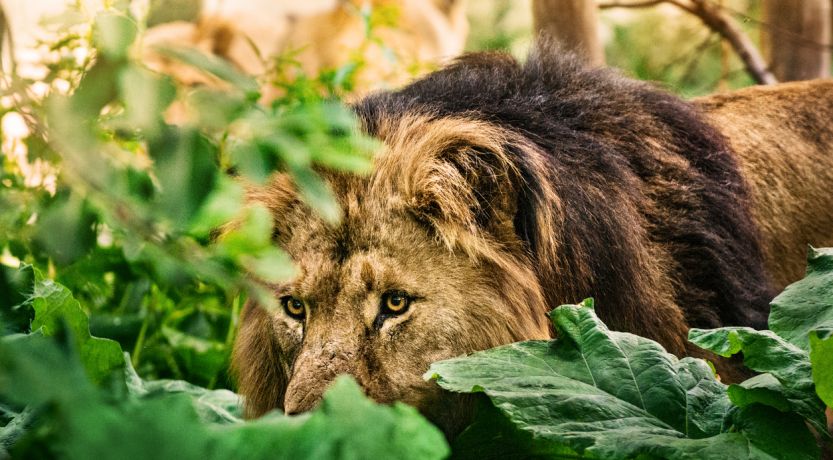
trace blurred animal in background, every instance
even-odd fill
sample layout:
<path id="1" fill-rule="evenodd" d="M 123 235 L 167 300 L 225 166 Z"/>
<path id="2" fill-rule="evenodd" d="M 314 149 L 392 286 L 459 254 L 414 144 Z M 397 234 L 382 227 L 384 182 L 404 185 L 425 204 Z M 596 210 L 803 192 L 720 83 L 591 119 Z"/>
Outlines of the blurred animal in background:
<path id="1" fill-rule="evenodd" d="M 151 68 L 170 75 L 186 84 L 215 84 L 211 77 L 181 62 L 169 59 L 154 51 L 157 46 L 188 47 L 223 58 L 243 72 L 258 77 L 262 84 L 263 101 L 268 102 L 281 92 L 272 83 L 274 79 L 301 74 L 314 77 L 324 72 L 335 72 L 348 83 L 340 85 L 354 95 L 402 85 L 414 77 L 434 69 L 462 52 L 468 33 L 465 0 L 311 0 L 304 2 L 289 0 L 246 0 L 148 0 L 131 2 L 131 9 L 138 18 L 146 17 L 148 29 L 142 39 L 144 60 Z M 42 53 L 32 50 L 50 38 L 39 24 L 71 9 L 91 15 L 104 7 L 100 0 L 81 0 L 72 7 L 67 0 L 40 0 L 34 3 L 23 0 L 3 0 L 2 5 L 11 25 L 18 61 L 38 61 Z M 38 72 L 31 72 L 30 78 L 39 78 Z"/>
<path id="2" fill-rule="evenodd" d="M 250 75 L 266 76 L 263 89 L 265 101 L 271 99 L 277 90 L 268 84 L 268 73 L 277 71 L 276 66 L 293 65 L 307 75 L 317 75 L 328 70 L 353 73 L 350 91 L 359 93 L 400 85 L 417 75 L 433 69 L 462 51 L 468 31 L 464 0 L 313 0 L 308 2 L 255 0 L 249 1 L 207 0 L 191 18 L 171 16 L 164 5 L 186 0 L 159 0 L 149 15 L 149 30 L 144 40 L 152 65 L 186 82 L 203 83 L 206 77 L 181 64 L 153 55 L 151 49 L 155 45 L 189 46 L 222 57 Z"/>

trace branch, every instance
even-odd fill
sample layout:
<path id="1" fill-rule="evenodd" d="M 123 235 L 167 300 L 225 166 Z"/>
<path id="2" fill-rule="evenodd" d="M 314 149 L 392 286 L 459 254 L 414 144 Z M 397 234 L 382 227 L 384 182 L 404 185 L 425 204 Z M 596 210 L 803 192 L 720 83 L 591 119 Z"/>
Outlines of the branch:
<path id="1" fill-rule="evenodd" d="M 733 19 L 719 8 L 713 5 L 707 0 L 666 0 L 666 1 L 696 16 L 708 27 L 721 35 L 730 44 L 744 64 L 750 75 L 760 84 L 774 84 L 778 81 L 769 70 L 767 64 L 754 44 L 738 26 Z"/>
<path id="2" fill-rule="evenodd" d="M 774 84 L 778 81 L 771 72 L 756 46 L 738 26 L 733 19 L 720 8 L 712 4 L 707 0 L 635 0 L 631 1 L 612 0 L 597 4 L 600 9 L 617 7 L 632 8 L 639 8 L 655 6 L 662 3 L 669 3 L 699 18 L 707 27 L 721 35 L 732 47 L 743 63 L 748 73 L 760 84 Z"/>
<path id="3" fill-rule="evenodd" d="M 639 8 L 650 7 L 658 5 L 665 2 L 665 0 L 654 0 L 632 1 L 624 1 L 613 0 L 606 2 L 598 3 L 597 7 L 601 9 L 612 8 Z"/>
<path id="4" fill-rule="evenodd" d="M 16 64 L 16 60 L 14 39 L 11 28 L 11 24 L 2 4 L 0 4 L 0 74 L 4 74 L 8 71 L 5 69 L 3 56 L 4 52 L 4 44 L 8 46 L 7 52 L 9 57 L 9 64 L 8 75 L 10 75 L 12 80 L 17 77 Z"/>

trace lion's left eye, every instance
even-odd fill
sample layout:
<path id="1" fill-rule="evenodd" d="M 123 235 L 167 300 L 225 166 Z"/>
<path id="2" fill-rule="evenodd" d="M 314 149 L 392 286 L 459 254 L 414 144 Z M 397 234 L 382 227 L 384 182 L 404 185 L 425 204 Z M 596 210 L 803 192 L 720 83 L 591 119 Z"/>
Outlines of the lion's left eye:
<path id="1" fill-rule="evenodd" d="M 285 312 L 292 318 L 298 321 L 303 321 L 305 317 L 306 312 L 304 303 L 300 299 L 290 296 L 284 296 L 280 301 Z"/>
<path id="2" fill-rule="evenodd" d="M 407 311 L 411 303 L 411 299 L 406 293 L 396 291 L 398 292 L 388 292 L 383 295 L 381 301 L 381 310 L 383 314 L 394 315 L 402 314 Z"/>

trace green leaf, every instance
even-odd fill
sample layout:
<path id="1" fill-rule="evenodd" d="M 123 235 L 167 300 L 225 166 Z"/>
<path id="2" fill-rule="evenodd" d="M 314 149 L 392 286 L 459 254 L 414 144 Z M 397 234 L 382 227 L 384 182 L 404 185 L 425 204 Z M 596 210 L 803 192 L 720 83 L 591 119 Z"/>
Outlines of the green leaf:
<path id="1" fill-rule="evenodd" d="M 215 162 L 216 148 L 210 141 L 198 132 L 189 130 L 176 131 L 172 129 L 149 145 L 149 152 L 155 161 L 155 169 L 162 190 L 159 197 L 159 205 L 171 224 L 179 228 L 187 228 L 193 217 L 201 207 L 212 190 L 219 171 Z"/>
<path id="2" fill-rule="evenodd" d="M 70 352 L 65 347 L 61 349 L 57 346 L 55 338 L 49 338 L 37 332 L 27 335 L 20 334 L 3 337 L 0 341 L 0 396 L 19 405 L 41 406 L 53 401 L 78 401 L 82 403 L 88 402 L 95 392 L 85 372 L 85 368 L 78 360 L 78 355 Z"/>
<path id="3" fill-rule="evenodd" d="M 226 366 L 228 359 L 228 350 L 223 343 L 202 338 L 187 334 L 171 327 L 163 326 L 161 332 L 173 349 L 178 357 L 190 374 L 209 380 Z"/>
<path id="4" fill-rule="evenodd" d="M 225 437 L 216 454 L 217 458 L 241 457 L 252 458 L 332 458 L 353 459 L 376 458 L 431 459 L 445 458 L 449 451 L 443 435 L 413 408 L 400 403 L 395 403 L 389 407 L 377 405 L 366 398 L 358 385 L 351 378 L 342 376 L 338 378 L 326 392 L 319 408 L 308 416 L 290 417 L 274 414 L 238 427 L 228 427 L 219 433 Z"/>
<path id="5" fill-rule="evenodd" d="M 812 366 L 813 380 L 816 386 L 816 392 L 821 399 L 829 407 L 833 407 L 833 335 L 824 336 L 816 331 L 810 333 L 810 358 Z"/>
<path id="6" fill-rule="evenodd" d="M 125 374 L 128 391 L 134 396 L 139 398 L 154 397 L 169 394 L 183 394 L 189 396 L 200 420 L 205 423 L 229 424 L 243 422 L 241 410 L 243 402 L 239 396 L 228 390 L 209 390 L 182 380 L 142 380 L 135 371 L 129 359 L 125 358 Z"/>
<path id="7" fill-rule="evenodd" d="M 742 352 L 745 365 L 751 369 L 765 374 L 730 387 L 729 395 L 735 405 L 743 407 L 755 402 L 766 404 L 783 411 L 793 411 L 807 419 L 821 434 L 829 436 L 826 426 L 825 407 L 822 401 L 816 396 L 808 353 L 786 341 L 771 331 L 758 331 L 748 328 L 731 327 L 712 330 L 692 329 L 689 334 L 689 340 L 700 347 L 726 357 Z"/>
<path id="8" fill-rule="evenodd" d="M 38 331 L 46 336 L 54 336 L 65 324 L 71 332 L 80 357 L 88 376 L 96 383 L 100 382 L 115 371 L 121 369 L 123 363 L 121 347 L 116 341 L 90 336 L 88 318 L 86 314 L 67 288 L 43 276 L 40 271 L 35 270 L 33 290 L 26 303 L 34 309 L 35 317 L 31 327 L 33 331 Z"/>
<path id="9" fill-rule="evenodd" d="M 135 41 L 137 34 L 137 26 L 135 21 L 123 14 L 108 11 L 100 13 L 96 16 L 94 31 L 94 42 L 97 49 L 106 57 L 113 60 L 120 60 L 126 58 L 131 44 Z"/>
<path id="10" fill-rule="evenodd" d="M 35 235 L 36 242 L 43 248 L 59 266 L 66 266 L 87 254 L 94 246 L 96 242 L 96 233 L 93 227 L 97 219 L 96 215 L 86 201 L 75 193 L 71 193 L 54 201 L 45 209 L 40 217 Z"/>
<path id="11" fill-rule="evenodd" d="M 196 23 L 199 19 L 203 4 L 202 0 L 150 0 L 147 18 L 147 24 L 148 28 L 161 24 L 177 21 L 183 21 Z"/>
<path id="12" fill-rule="evenodd" d="M 273 246 L 260 250 L 258 254 L 254 256 L 245 256 L 241 257 L 241 263 L 251 274 L 268 283 L 274 283 L 287 280 L 297 273 L 290 257 L 283 251 Z"/>
<path id="13" fill-rule="evenodd" d="M 41 413 L 41 421 L 31 432 L 35 435 L 50 433 L 49 443 L 67 459 L 89 459 L 174 458 L 188 460 L 239 458 L 256 459 L 288 458 L 299 459 L 337 458 L 350 459 L 373 458 L 434 459 L 445 458 L 449 452 L 443 435 L 412 408 L 398 403 L 391 406 L 379 405 L 367 399 L 354 381 L 346 377 L 339 378 L 326 393 L 319 408 L 309 414 L 293 417 L 273 413 L 253 422 L 241 422 L 235 417 L 216 417 L 217 411 L 199 414 L 195 407 L 205 407 L 204 395 L 216 402 L 217 392 L 207 392 L 180 382 L 137 382 L 134 374 L 128 373 L 130 395 L 105 395 L 93 388 L 72 356 L 59 350 L 52 341 L 44 337 L 20 336 L 18 340 L 1 339 L 0 347 L 0 398 L 13 396 L 16 401 L 50 409 Z M 51 385 L 52 379 L 59 379 L 64 385 Z M 230 404 L 224 395 L 221 404 Z"/>
<path id="14" fill-rule="evenodd" d="M 0 265 L 0 336 L 14 332 L 27 332 L 31 321 L 33 312 L 27 307 L 23 305 L 34 281 L 34 272 L 32 266 L 24 265 L 17 269 Z"/>
<path id="15" fill-rule="evenodd" d="M 244 191 L 241 185 L 229 177 L 222 175 L 217 178 L 217 185 L 206 198 L 193 220 L 189 232 L 197 236 L 207 236 L 213 231 L 230 222 L 239 214 L 244 202 Z"/>
<path id="16" fill-rule="evenodd" d="M 229 230 L 223 234 L 219 240 L 219 246 L 222 251 L 232 257 L 256 253 L 272 245 L 271 241 L 273 225 L 273 218 L 269 210 L 262 206 L 256 205 L 246 208 L 240 221 Z"/>
<path id="17" fill-rule="evenodd" d="M 654 456 L 664 458 L 771 458 L 787 447 L 799 458 L 812 458 L 817 452 L 815 443 L 800 444 L 812 438 L 800 417 L 778 419 L 777 426 L 799 435 L 776 446 L 769 445 L 766 421 L 758 412 L 747 413 L 732 407 L 725 386 L 716 380 L 706 361 L 691 358 L 677 359 L 652 341 L 629 334 L 607 330 L 588 306 L 568 306 L 558 307 L 552 314 L 559 339 L 548 342 L 538 341 L 518 343 L 433 364 L 426 375 L 435 378 L 440 386 L 451 391 L 467 393 L 485 393 L 491 401 L 518 429 L 529 433 L 536 442 L 547 442 L 552 449 L 567 448 L 582 455 L 605 458 L 629 458 L 639 456 Z"/>
<path id="18" fill-rule="evenodd" d="M 324 220 L 330 223 L 337 223 L 341 218 L 341 209 L 329 185 L 310 168 L 302 167 L 289 168 L 290 169 L 297 184 L 301 195 L 305 203 L 315 210 Z"/>
<path id="19" fill-rule="evenodd" d="M 254 78 L 243 74 L 237 71 L 231 64 L 216 56 L 205 54 L 195 49 L 187 48 L 163 46 L 153 48 L 162 55 L 182 62 L 214 76 L 231 84 L 245 94 L 248 99 L 255 100 L 259 97 L 259 86 Z"/>
<path id="20" fill-rule="evenodd" d="M 193 114 L 197 125 L 209 130 L 213 129 L 224 130 L 239 117 L 245 114 L 251 107 L 244 95 L 233 92 L 215 90 L 203 87 L 199 87 L 185 94 L 187 106 Z"/>
<path id="21" fill-rule="evenodd" d="M 147 135 L 154 135 L 162 122 L 163 113 L 173 100 L 176 94 L 176 90 L 169 78 L 160 77 L 137 65 L 129 65 L 122 69 L 118 76 L 119 91 L 125 107 L 124 117 L 120 122 L 125 128 L 142 130 Z"/>
<path id="22" fill-rule="evenodd" d="M 808 257 L 808 266 L 805 278 L 789 286 L 772 301 L 769 322 L 770 329 L 788 341 L 800 347 L 805 350 L 809 350 L 809 335 L 811 331 L 816 330 L 833 331 L 833 248 L 814 249 L 810 247 Z"/>
<path id="23" fill-rule="evenodd" d="M 453 458 L 460 459 L 506 458 L 519 459 L 541 459 L 580 458 L 581 456 L 569 447 L 546 441 L 534 436 L 531 432 L 517 429 L 509 418 L 489 402 L 487 397 L 477 398 L 477 407 L 474 422 L 452 441 Z"/>

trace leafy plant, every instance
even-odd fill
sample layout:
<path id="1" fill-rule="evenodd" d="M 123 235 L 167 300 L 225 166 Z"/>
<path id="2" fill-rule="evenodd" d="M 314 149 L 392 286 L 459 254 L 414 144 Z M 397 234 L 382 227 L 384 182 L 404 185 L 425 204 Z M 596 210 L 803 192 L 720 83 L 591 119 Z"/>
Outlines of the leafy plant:
<path id="1" fill-rule="evenodd" d="M 140 59 L 142 23 L 117 5 L 90 18 L 81 14 L 64 16 L 63 35 L 53 47 L 58 53 L 90 57 L 50 67 L 42 82 L 17 78 L 3 89 L 4 100 L 15 104 L 0 111 L 5 131 L 0 167 L 0 251 L 4 265 L 30 264 L 71 291 L 88 314 L 93 333 L 116 340 L 132 353 L 131 361 L 144 378 L 181 378 L 210 387 L 229 387 L 226 371 L 240 308 L 247 299 L 255 296 L 267 307 L 273 299 L 262 285 L 288 277 L 294 271 L 287 257 L 271 243 L 272 217 L 265 209 L 243 206 L 245 185 L 263 183 L 276 170 L 290 174 L 309 205 L 331 221 L 339 220 L 340 211 L 316 169 L 338 169 L 361 173 L 368 170 L 375 142 L 360 134 L 353 114 L 334 97 L 338 83 L 315 84 L 316 91 L 289 91 L 267 107 L 258 103 L 259 83 L 221 60 L 189 49 L 159 49 L 155 52 L 211 76 L 218 85 L 192 88 L 147 68 Z M 9 326 L 16 332 L 28 327 L 14 297 L 0 299 Z M 185 114 L 174 123 L 167 121 L 170 110 Z M 231 221 L 238 223 L 217 236 L 216 229 Z M 300 88 L 301 84 L 286 83 L 287 88 Z"/>
<path id="2" fill-rule="evenodd" d="M 462 457 L 513 455 L 528 456 L 586 456 L 592 458 L 630 458 L 644 456 L 664 458 L 819 458 L 816 435 L 829 450 L 830 442 L 822 399 L 830 396 L 830 315 L 833 310 L 833 249 L 811 250 L 807 278 L 790 286 L 773 301 L 769 332 L 736 327 L 690 331 L 691 342 L 725 357 L 743 352 L 744 364 L 760 374 L 741 383 L 728 386 L 718 381 L 706 361 L 692 358 L 677 359 L 654 342 L 634 335 L 608 330 L 594 314 L 592 301 L 559 307 L 551 313 L 558 339 L 517 343 L 433 364 L 425 377 L 435 379 L 440 386 L 454 392 L 484 394 L 491 403 L 481 406 L 479 418 L 454 442 L 454 453 Z"/>
<path id="3" fill-rule="evenodd" d="M 8 420 L 0 431 L 0 458 L 7 455 L 27 457 L 41 455 L 68 458 L 174 458 L 194 459 L 239 457 L 252 458 L 383 458 L 442 458 L 449 452 L 443 436 L 414 409 L 406 405 L 380 406 L 368 400 L 354 381 L 346 377 L 337 380 L 326 394 L 319 408 L 308 415 L 291 417 L 276 412 L 253 422 L 243 422 L 239 415 L 240 399 L 228 390 L 209 390 L 181 381 L 143 381 L 123 358 L 119 345 L 112 341 L 91 337 L 86 325 L 86 315 L 66 289 L 35 271 L 33 290 L 26 304 L 35 310 L 31 333 L 6 336 L 0 342 L 0 399 Z M 92 382 L 102 382 L 106 377 L 108 382 L 97 387 Z"/>

